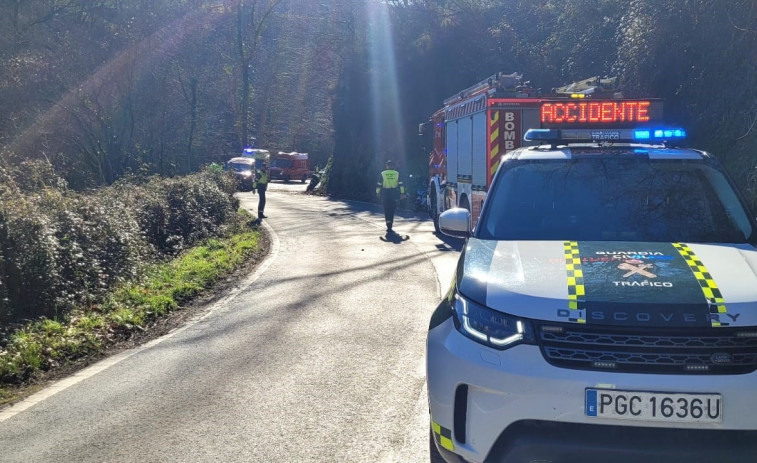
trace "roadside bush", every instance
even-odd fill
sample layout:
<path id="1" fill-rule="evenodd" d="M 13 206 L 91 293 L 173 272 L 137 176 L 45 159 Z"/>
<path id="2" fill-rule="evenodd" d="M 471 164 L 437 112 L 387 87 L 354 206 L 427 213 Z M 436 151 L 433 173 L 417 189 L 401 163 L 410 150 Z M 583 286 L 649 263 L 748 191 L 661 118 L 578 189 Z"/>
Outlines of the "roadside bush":
<path id="1" fill-rule="evenodd" d="M 329 190 L 330 176 L 332 172 L 333 162 L 333 155 L 329 157 L 325 166 L 319 182 L 314 189 L 314 193 L 321 195 L 325 195 Z"/>
<path id="2" fill-rule="evenodd" d="M 55 246 L 58 277 L 57 285 L 54 289 L 56 296 L 56 312 L 66 311 L 78 305 L 90 305 L 97 302 L 110 288 L 134 276 L 148 249 L 145 244 L 135 217 L 118 198 L 106 189 L 96 195 L 62 194 L 56 190 L 48 190 L 44 196 L 45 214 L 51 218 Z"/>
<path id="3" fill-rule="evenodd" d="M 7 274 L 5 263 L 2 250 L 2 237 L 5 232 L 4 220 L 3 218 L 2 207 L 0 207 L 0 321 L 10 317 L 11 311 L 9 302 Z M 12 196 L 10 192 L 14 190 L 11 185 L 11 179 L 6 169 L 0 164 L 0 204 Z"/>
<path id="4" fill-rule="evenodd" d="M 147 183 L 139 194 L 136 212 L 141 226 L 149 243 L 156 247 L 161 253 L 174 254 L 203 239 L 223 233 L 223 227 L 234 215 L 238 207 L 238 200 L 230 195 L 234 192 L 234 186 L 230 179 L 221 172 L 205 171 L 197 175 L 166 180 L 155 179 Z"/>
<path id="5" fill-rule="evenodd" d="M 6 281 L 7 277 L 6 278 L 7 273 L 5 269 L 4 260 L 2 253 L 0 248 L 0 321 L 10 317 L 10 308 L 7 290 L 8 286 Z"/>
<path id="6" fill-rule="evenodd" d="M 67 185 L 65 180 L 57 174 L 53 166 L 48 162 L 37 160 L 27 160 L 15 165 L 11 166 L 4 172 L 5 176 L 0 176 L 4 180 L 10 179 L 13 183 L 15 187 L 24 192 L 33 193 L 47 188 L 66 189 Z"/>
<path id="7" fill-rule="evenodd" d="M 138 184 L 123 182 L 88 193 L 78 193 L 62 188 L 51 188 L 40 184 L 34 193 L 25 193 L 0 181 L 0 326 L 6 321 L 61 316 L 76 307 L 97 307 L 106 294 L 121 283 L 135 278 L 144 264 L 172 255 L 206 238 L 223 235 L 235 220 L 238 202 L 232 195 L 235 186 L 223 171 L 209 169 L 201 173 L 186 177 L 170 179 L 151 178 Z"/>
<path id="8" fill-rule="evenodd" d="M 96 303 L 109 288 L 133 276 L 148 249 L 144 242 L 133 214 L 107 194 L 97 195 L 84 195 L 64 190 L 45 188 L 32 197 L 18 195 L 12 198 L 4 197 L 0 211 L 0 253 L 2 257 L 2 281 L 5 287 L 7 306 L 3 318 L 28 319 L 40 316 L 52 317 L 62 314 L 77 305 Z"/>
<path id="9" fill-rule="evenodd" d="M 30 318 L 42 315 L 55 315 L 55 287 L 58 280 L 58 270 L 56 266 L 56 252 L 50 220 L 41 211 L 39 205 L 39 197 L 29 198 L 6 192 L 0 200 L 0 249 L 3 260 L 3 279 L 6 286 L 7 307 L 6 311 L 11 318 Z"/>

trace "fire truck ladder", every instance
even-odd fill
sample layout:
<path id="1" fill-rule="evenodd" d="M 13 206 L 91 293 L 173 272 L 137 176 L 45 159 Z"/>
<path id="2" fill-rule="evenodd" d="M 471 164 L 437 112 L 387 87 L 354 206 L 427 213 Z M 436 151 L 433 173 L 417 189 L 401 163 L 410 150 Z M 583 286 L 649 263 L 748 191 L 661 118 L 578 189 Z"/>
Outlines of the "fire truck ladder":
<path id="1" fill-rule="evenodd" d="M 514 73 L 510 74 L 506 74 L 499 72 L 476 84 L 461 91 L 457 94 L 448 98 L 443 101 L 445 107 L 451 104 L 485 92 L 494 91 L 503 91 L 501 92 L 516 94 L 522 85 L 522 74 Z"/>

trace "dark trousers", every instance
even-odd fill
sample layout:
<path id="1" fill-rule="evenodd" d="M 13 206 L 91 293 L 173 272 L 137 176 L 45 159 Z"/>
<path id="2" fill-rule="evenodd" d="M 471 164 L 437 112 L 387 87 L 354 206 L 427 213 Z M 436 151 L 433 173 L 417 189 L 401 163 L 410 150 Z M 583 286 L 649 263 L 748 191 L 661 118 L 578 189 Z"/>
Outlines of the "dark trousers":
<path id="1" fill-rule="evenodd" d="M 391 230 L 399 196 L 399 191 L 395 188 L 393 189 L 383 189 L 381 193 L 383 205 L 386 224 L 388 230 Z"/>
<path id="2" fill-rule="evenodd" d="M 263 215 L 264 210 L 266 203 L 266 198 L 265 193 L 266 195 L 267 184 L 258 184 L 257 189 L 258 194 L 259 198 L 258 209 L 258 214 L 259 216 Z"/>

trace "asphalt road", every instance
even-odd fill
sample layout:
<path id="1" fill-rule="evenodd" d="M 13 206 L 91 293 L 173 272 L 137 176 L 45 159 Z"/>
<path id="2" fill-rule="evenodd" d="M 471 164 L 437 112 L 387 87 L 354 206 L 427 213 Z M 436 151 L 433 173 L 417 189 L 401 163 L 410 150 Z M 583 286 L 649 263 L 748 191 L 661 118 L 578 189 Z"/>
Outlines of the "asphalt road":
<path id="1" fill-rule="evenodd" d="M 377 205 L 336 201 L 303 194 L 304 184 L 273 184 L 269 192 L 265 224 L 273 236 L 272 252 L 257 270 L 182 328 L 144 346 L 110 358 L 48 388 L 9 409 L 0 411 L 0 462 L 429 462 L 428 420 L 424 376 L 424 345 L 429 317 L 451 278 L 460 242 L 446 243 L 433 234 L 433 226 L 426 217 L 398 217 L 395 228 L 411 237 L 400 243 L 383 242 L 383 217 Z M 242 205 L 256 211 L 257 196 L 241 193 Z"/>

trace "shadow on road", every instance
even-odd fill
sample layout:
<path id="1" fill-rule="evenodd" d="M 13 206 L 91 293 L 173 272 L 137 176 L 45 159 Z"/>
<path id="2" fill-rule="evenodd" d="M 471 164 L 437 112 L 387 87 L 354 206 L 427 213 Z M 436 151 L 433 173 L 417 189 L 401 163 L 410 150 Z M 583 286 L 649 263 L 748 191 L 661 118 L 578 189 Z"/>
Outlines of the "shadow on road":
<path id="1" fill-rule="evenodd" d="M 367 210 L 375 213 L 382 214 L 383 208 L 381 204 L 366 202 L 361 202 L 336 198 L 327 197 L 328 200 L 340 203 L 343 212 L 330 212 L 329 216 L 338 216 L 344 214 L 352 214 L 366 211 Z M 441 251 L 461 251 L 466 240 L 445 235 L 439 232 L 430 232 L 442 242 L 435 246 Z M 432 221 L 426 212 L 416 212 L 409 210 L 397 210 L 396 216 L 405 220 L 405 224 L 410 224 L 410 231 L 412 235 L 416 227 L 412 226 L 413 223 L 418 224 Z M 400 243 L 404 240 L 390 239 L 386 239 L 385 241 L 396 243 Z"/>
<path id="2" fill-rule="evenodd" d="M 439 232 L 432 233 L 443 242 L 435 246 L 441 251 L 456 251 L 461 252 L 466 240 L 458 238 L 449 236 Z"/>
<path id="3" fill-rule="evenodd" d="M 391 242 L 389 243 L 399 244 L 409 239 L 409 235 L 405 235 L 394 232 L 390 233 L 388 231 L 385 235 L 380 237 L 381 240 L 385 242 Z"/>

